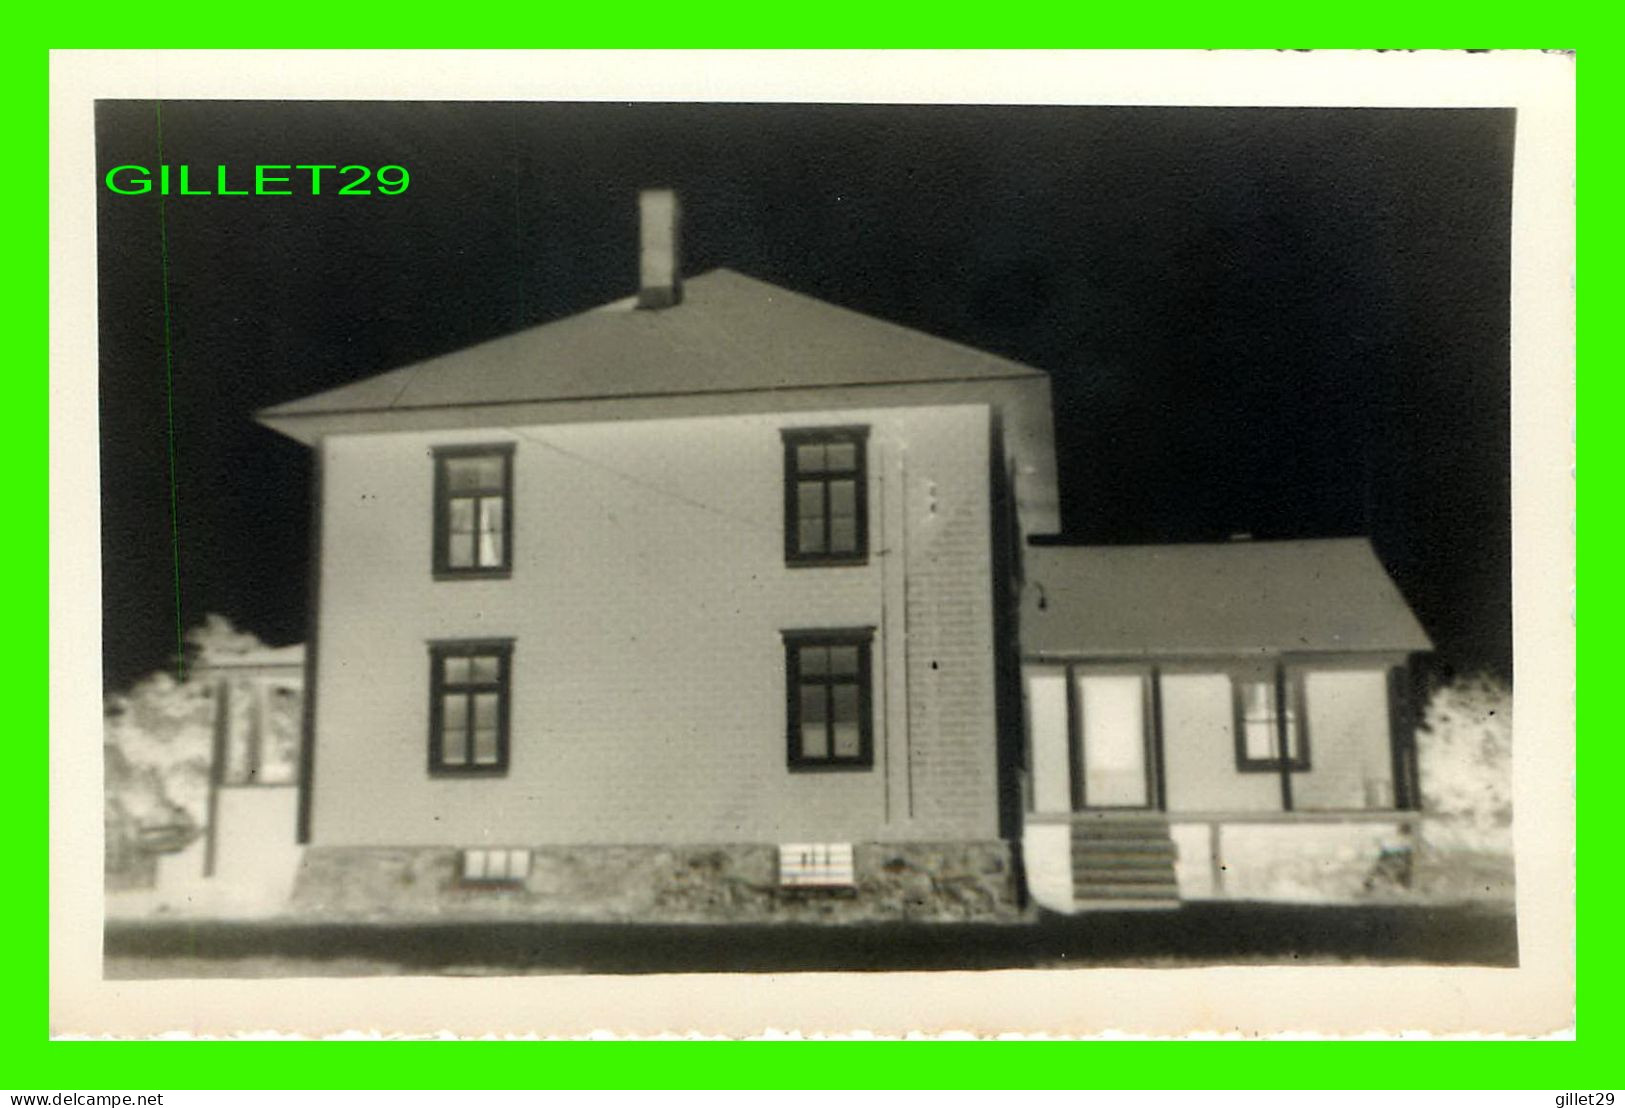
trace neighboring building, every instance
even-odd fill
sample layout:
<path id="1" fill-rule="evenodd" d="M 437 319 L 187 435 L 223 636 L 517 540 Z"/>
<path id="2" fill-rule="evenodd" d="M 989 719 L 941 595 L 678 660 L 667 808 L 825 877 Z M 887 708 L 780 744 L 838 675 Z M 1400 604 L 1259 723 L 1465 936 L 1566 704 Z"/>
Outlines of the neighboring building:
<path id="1" fill-rule="evenodd" d="M 267 647 L 256 645 L 240 649 L 205 650 L 197 657 L 182 688 L 195 688 L 200 717 L 194 725 L 209 728 L 203 814 L 182 837 L 154 848 L 150 881 L 128 886 L 108 901 L 111 914 L 147 915 L 156 912 L 218 916 L 252 916 L 285 910 L 302 853 L 295 836 L 303 708 L 304 650 L 302 646 Z"/>
<path id="2" fill-rule="evenodd" d="M 590 917 L 937 918 L 1014 915 L 1021 901 L 1023 720 L 1018 625 L 1022 560 L 1051 556 L 1027 540 L 1060 532 L 1049 381 L 1041 371 L 722 270 L 679 281 L 674 197 L 646 192 L 639 296 L 264 411 L 261 422 L 313 448 L 318 479 L 308 717 L 298 831 L 307 848 L 296 899 L 308 908 L 373 912 L 507 911 Z"/>
<path id="3" fill-rule="evenodd" d="M 216 726 L 210 785 L 209 816 L 202 841 L 201 874 L 227 897 L 246 904 L 283 906 L 288 898 L 301 853 L 291 830 L 296 828 L 300 749 L 303 718 L 304 646 L 296 645 L 202 658 L 192 678 L 215 684 Z"/>

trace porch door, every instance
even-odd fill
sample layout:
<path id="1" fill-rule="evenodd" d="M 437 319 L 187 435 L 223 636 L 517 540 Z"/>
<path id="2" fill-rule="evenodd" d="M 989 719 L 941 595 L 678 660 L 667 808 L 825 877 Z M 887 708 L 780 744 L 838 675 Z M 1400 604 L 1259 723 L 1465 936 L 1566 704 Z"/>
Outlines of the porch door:
<path id="1" fill-rule="evenodd" d="M 1088 808 L 1148 808 L 1152 802 L 1151 767 L 1148 755 L 1147 700 L 1146 674 L 1139 672 L 1092 673 L 1075 670 L 1075 709 L 1077 716 L 1077 755 L 1082 804 Z"/>

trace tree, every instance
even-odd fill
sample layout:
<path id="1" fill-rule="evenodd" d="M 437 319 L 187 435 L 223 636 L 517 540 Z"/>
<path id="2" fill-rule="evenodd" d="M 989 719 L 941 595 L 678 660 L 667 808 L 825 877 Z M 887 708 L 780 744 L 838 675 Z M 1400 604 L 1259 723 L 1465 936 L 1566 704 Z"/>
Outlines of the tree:
<path id="1" fill-rule="evenodd" d="M 1510 686 L 1499 678 L 1480 674 L 1460 677 L 1437 688 L 1427 703 L 1417 737 L 1420 779 L 1424 812 L 1445 817 L 1436 834 L 1459 848 L 1503 852 L 1509 851 L 1512 814 L 1512 696 Z"/>
<path id="2" fill-rule="evenodd" d="M 141 679 L 126 691 L 109 693 L 104 702 L 104 732 L 106 864 L 110 874 L 140 867 L 143 856 L 178 849 L 195 838 L 206 824 L 215 717 L 214 683 L 158 672 Z M 257 636 L 237 630 L 226 617 L 210 613 L 203 624 L 186 635 L 188 663 L 181 670 L 189 675 L 193 663 L 264 648 Z"/>

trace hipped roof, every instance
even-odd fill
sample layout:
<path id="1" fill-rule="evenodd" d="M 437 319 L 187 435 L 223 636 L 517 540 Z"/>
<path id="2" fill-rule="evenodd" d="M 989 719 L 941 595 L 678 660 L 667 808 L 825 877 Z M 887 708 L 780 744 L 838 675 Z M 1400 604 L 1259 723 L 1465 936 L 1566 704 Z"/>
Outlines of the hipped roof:
<path id="1" fill-rule="evenodd" d="M 259 417 L 282 430 L 301 417 L 521 403 L 1045 376 L 1032 367 L 799 294 L 727 269 L 717 269 L 684 281 L 682 303 L 669 309 L 639 310 L 631 298 L 263 410 Z"/>
<path id="2" fill-rule="evenodd" d="M 1309 652 L 1361 652 L 1404 653 L 1431 650 L 1432 643 L 1366 539 L 1345 539 L 1146 546 L 1087 547 L 1033 546 L 1025 550 L 1021 642 L 1025 656 L 1147 657 L 1152 656 L 1225 656 Z"/>

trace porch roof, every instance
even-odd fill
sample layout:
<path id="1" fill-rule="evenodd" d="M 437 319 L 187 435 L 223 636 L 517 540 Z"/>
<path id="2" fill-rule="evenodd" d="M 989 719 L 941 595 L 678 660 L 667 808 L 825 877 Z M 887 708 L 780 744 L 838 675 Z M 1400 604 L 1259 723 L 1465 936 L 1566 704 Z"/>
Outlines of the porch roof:
<path id="1" fill-rule="evenodd" d="M 1105 547 L 1030 546 L 1024 553 L 1021 639 L 1023 655 L 1117 657 L 1242 655 L 1305 652 L 1361 652 L 1406 653 L 1431 650 L 1431 641 L 1365 538 L 1271 542 Z"/>

